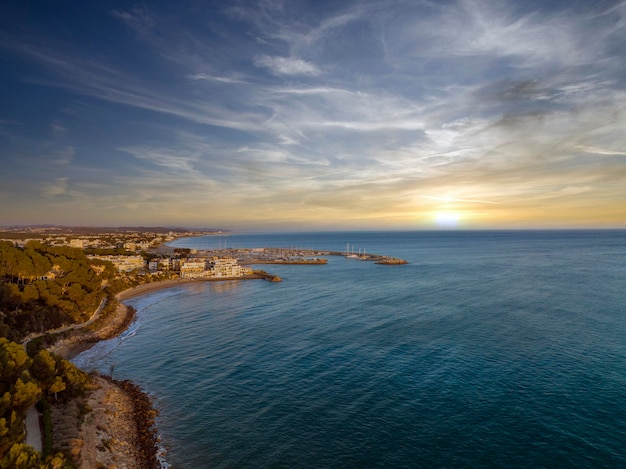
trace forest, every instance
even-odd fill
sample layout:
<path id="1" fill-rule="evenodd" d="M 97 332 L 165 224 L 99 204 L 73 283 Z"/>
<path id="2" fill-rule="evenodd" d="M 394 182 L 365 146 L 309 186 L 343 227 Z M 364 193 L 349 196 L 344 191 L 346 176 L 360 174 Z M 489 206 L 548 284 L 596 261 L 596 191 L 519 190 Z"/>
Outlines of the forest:
<path id="1" fill-rule="evenodd" d="M 48 402 L 62 403 L 83 393 L 89 384 L 91 378 L 70 362 L 52 354 L 44 349 L 30 357 L 22 346 L 5 338 L 0 338 L 0 469 L 15 469 L 46 468 L 57 469 L 73 467 L 72 463 L 62 453 L 53 453 L 51 439 L 51 428 Z M 42 454 L 23 442 L 25 433 L 24 426 L 26 411 L 36 403 L 40 403 L 44 416 L 44 446 Z"/>
<path id="2" fill-rule="evenodd" d="M 6 241 L 0 241 L 0 337 L 5 337 L 11 340 L 19 341 L 31 332 L 40 332 L 75 323 L 84 322 L 91 316 L 105 297 L 112 294 L 119 282 L 113 265 L 109 262 L 93 259 L 88 259 L 81 249 L 64 246 L 55 247 L 47 246 L 32 239 L 23 248 Z"/>
<path id="3" fill-rule="evenodd" d="M 49 403 L 58 404 L 82 394 L 91 379 L 71 363 L 39 347 L 25 347 L 18 343 L 30 333 L 48 331 L 65 325 L 84 322 L 93 314 L 103 300 L 126 286 L 110 262 L 87 258 L 83 250 L 65 246 L 52 248 L 32 239 L 21 248 L 7 241 L 0 242 L 0 468 L 71 468 L 74 464 L 62 454 L 52 452 Z M 44 415 L 44 446 L 42 454 L 24 442 L 24 421 L 27 409 L 37 404 Z"/>
<path id="4" fill-rule="evenodd" d="M 47 246 L 36 240 L 30 240 L 21 247 L 10 241 L 0 241 L 0 469 L 69 469 L 74 467 L 72 460 L 62 453 L 53 453 L 50 405 L 61 404 L 82 394 L 90 385 L 90 377 L 68 361 L 51 353 L 43 348 L 57 337 L 48 334 L 29 341 L 26 347 L 20 343 L 32 333 L 51 331 L 58 328 L 87 321 L 101 305 L 107 304 L 103 314 L 115 309 L 115 294 L 140 282 L 150 281 L 151 277 L 136 272 L 118 273 L 110 261 L 88 258 L 83 250 L 66 246 Z M 24 443 L 26 411 L 36 404 L 43 417 L 43 453 Z"/>

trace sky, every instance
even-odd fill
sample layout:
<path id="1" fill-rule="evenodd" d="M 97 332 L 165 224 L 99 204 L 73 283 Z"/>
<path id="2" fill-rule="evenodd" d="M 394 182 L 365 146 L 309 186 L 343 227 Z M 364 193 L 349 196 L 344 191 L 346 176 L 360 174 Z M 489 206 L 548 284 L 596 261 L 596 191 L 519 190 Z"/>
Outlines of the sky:
<path id="1" fill-rule="evenodd" d="M 436 229 L 626 228 L 626 2 L 581 0 L 319 1 L 100 1 L 96 2 L 4 0 L 0 5 L 0 225 L 35 224 L 114 226 L 183 226 L 255 231 Z"/>

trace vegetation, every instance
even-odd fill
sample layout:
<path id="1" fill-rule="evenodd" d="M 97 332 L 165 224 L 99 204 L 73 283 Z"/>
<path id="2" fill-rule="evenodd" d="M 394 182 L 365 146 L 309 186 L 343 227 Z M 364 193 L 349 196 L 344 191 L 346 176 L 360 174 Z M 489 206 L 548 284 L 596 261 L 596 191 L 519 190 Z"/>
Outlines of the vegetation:
<path id="1" fill-rule="evenodd" d="M 45 457 L 51 454 L 53 450 L 52 437 L 52 421 L 50 405 L 46 398 L 44 396 L 37 405 L 38 410 L 42 413 L 42 426 L 43 436 L 42 455 Z"/>
<path id="2" fill-rule="evenodd" d="M 24 425 L 26 411 L 43 397 L 47 400 L 43 405 L 44 415 L 48 400 L 65 401 L 83 393 L 89 381 L 89 376 L 67 361 L 44 350 L 39 351 L 34 357 L 30 357 L 22 346 L 5 338 L 0 338 L 0 468 L 53 468 L 57 469 L 71 467 L 69 460 L 60 453 L 53 454 L 49 439 L 46 435 L 45 458 L 33 448 L 23 442 L 25 436 Z M 49 434 L 50 430 L 45 430 L 45 434 Z"/>
<path id="3" fill-rule="evenodd" d="M 11 242 L 0 242 L 0 337 L 6 337 L 12 340 L 20 340 L 30 332 L 39 332 L 86 320 L 91 316 L 108 292 L 104 287 L 115 280 L 116 273 L 114 267 L 110 262 L 88 259 L 81 249 L 66 247 L 48 247 L 36 241 L 27 242 L 24 248 L 15 247 Z"/>
<path id="4" fill-rule="evenodd" d="M 22 248 L 10 241 L 0 241 L 0 469 L 11 468 L 22 469 L 60 469 L 75 468 L 70 458 L 52 448 L 52 421 L 50 415 L 50 405 L 62 404 L 81 395 L 89 384 L 89 376 L 67 361 L 49 352 L 46 348 L 57 340 L 75 335 L 77 330 L 63 327 L 84 322 L 104 303 L 97 320 L 82 328 L 88 337 L 90 330 L 100 330 L 118 305 L 114 298 L 115 294 L 128 288 L 169 276 L 165 274 L 158 276 L 138 271 L 118 273 L 111 262 L 97 259 L 88 259 L 84 250 L 65 246 L 47 246 L 36 240 L 30 240 Z M 25 443 L 25 421 L 27 410 L 36 404 L 43 415 L 43 448 L 41 453 Z M 115 254 L 128 254 L 125 250 L 116 250 Z M 87 412 L 92 410 L 86 406 L 80 410 Z M 17 342 L 27 343 L 27 350 Z M 146 258 L 154 255 L 142 253 Z"/>
<path id="5" fill-rule="evenodd" d="M 86 248 L 82 251 L 87 255 L 134 255 L 134 253 L 124 248 Z"/>
<path id="6" fill-rule="evenodd" d="M 53 431 L 50 407 L 81 396 L 89 383 L 89 376 L 67 361 L 45 349 L 60 339 L 69 338 L 89 341 L 98 340 L 106 334 L 115 334 L 119 327 L 127 327 L 113 315 L 119 303 L 114 298 L 115 294 L 128 288 L 174 275 L 170 273 L 149 274 L 143 271 L 119 272 L 110 261 L 88 258 L 86 254 L 129 254 L 125 249 L 111 247 L 107 249 L 91 248 L 85 250 L 66 246 L 50 246 L 32 238 L 21 247 L 12 241 L 0 241 L 0 468 L 30 469 L 34 468 L 75 469 L 71 458 L 54 450 L 52 442 Z M 25 443 L 25 421 L 27 412 L 36 403 L 43 417 L 43 442 L 42 453 Z M 148 431 L 139 436 L 145 440 L 141 445 L 146 448 L 146 459 L 153 450 L 156 435 Z M 69 326 L 86 322 L 98 310 L 98 317 L 79 328 Z M 153 424 L 154 416 L 149 405 L 144 413 Z M 180 249 L 180 257 L 190 255 L 190 249 Z M 155 258 L 156 254 L 141 252 L 145 259 Z M 88 406 L 82 406 L 81 412 L 92 411 Z M 131 314 L 126 316 L 127 322 L 132 318 Z"/>

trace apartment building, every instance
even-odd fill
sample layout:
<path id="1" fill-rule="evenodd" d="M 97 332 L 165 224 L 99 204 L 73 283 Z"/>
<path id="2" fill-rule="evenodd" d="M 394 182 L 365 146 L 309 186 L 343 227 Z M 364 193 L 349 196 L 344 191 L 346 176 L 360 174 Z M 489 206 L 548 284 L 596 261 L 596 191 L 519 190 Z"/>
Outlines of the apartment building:
<path id="1" fill-rule="evenodd" d="M 252 273 L 252 269 L 237 264 L 237 260 L 233 258 L 215 258 L 210 261 L 209 268 L 213 277 L 240 277 Z"/>

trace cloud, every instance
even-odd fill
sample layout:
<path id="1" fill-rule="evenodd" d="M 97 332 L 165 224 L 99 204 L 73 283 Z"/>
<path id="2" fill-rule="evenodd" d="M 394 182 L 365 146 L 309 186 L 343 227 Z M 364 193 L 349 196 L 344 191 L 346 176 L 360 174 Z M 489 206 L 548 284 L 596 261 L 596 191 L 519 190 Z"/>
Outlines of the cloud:
<path id="1" fill-rule="evenodd" d="M 153 15 L 152 15 L 148 9 L 136 7 L 130 11 L 116 10 L 111 11 L 112 16 L 121 20 L 131 28 L 136 31 L 142 33 L 148 32 L 154 28 L 156 21 Z"/>
<path id="2" fill-rule="evenodd" d="M 25 123 L 16 120 L 6 119 L 0 119 L 0 126 L 23 126 L 24 124 Z"/>
<path id="3" fill-rule="evenodd" d="M 205 81 L 221 83 L 230 84 L 248 84 L 245 80 L 234 78 L 218 76 L 215 76 L 203 73 L 197 73 L 189 76 L 190 79 L 200 81 Z"/>
<path id="4" fill-rule="evenodd" d="M 171 9 L 166 5 L 113 11 L 107 18 L 119 32 L 120 20 L 135 32 L 99 50 L 95 36 L 62 44 L 58 34 L 12 37 L 0 34 L 0 45 L 16 64 L 26 63 L 11 79 L 55 95 L 56 109 L 39 107 L 49 132 L 43 138 L 33 125 L 1 127 L 0 143 L 11 164 L 6 173 L 26 178 L 29 166 L 44 166 L 45 195 L 59 200 L 71 194 L 70 185 L 95 204 L 132 208 L 135 215 L 142 205 L 153 214 L 168 213 L 193 219 L 194 213 L 209 213 L 224 220 L 243 218 L 377 220 L 391 215 L 404 223 L 421 212 L 448 205 L 502 215 L 508 207 L 533 203 L 537 207 L 591 200 L 624 200 L 619 178 L 626 177 L 623 129 L 626 125 L 623 51 L 624 3 L 619 7 L 561 5 L 548 8 L 533 2 L 466 0 L 447 2 L 378 1 L 332 2 L 321 8 L 313 4 L 264 0 L 260 2 L 231 2 L 227 8 L 217 4 Z M 2 110 L 4 123 L 39 121 Z M 111 186 L 93 185 L 99 176 Z M 101 163 L 103 156 L 111 157 L 110 168 Z M 96 168 L 104 172 L 98 176 L 86 173 Z"/>
<path id="5" fill-rule="evenodd" d="M 247 112 L 237 112 L 223 107 L 209 100 L 199 101 L 192 96 L 187 97 L 184 93 L 174 94 L 154 83 L 140 78 L 116 66 L 93 59 L 50 50 L 44 46 L 36 46 L 31 44 L 11 42 L 11 43 L 0 44 L 39 63 L 51 74 L 49 78 L 28 78 L 29 82 L 39 85 L 67 89 L 77 93 L 111 102 L 171 115 L 195 122 L 222 127 L 246 130 L 258 130 L 261 118 Z"/>
<path id="6" fill-rule="evenodd" d="M 587 153 L 600 155 L 619 156 L 626 156 L 626 149 L 622 150 L 614 150 L 603 148 L 582 145 L 577 147 L 580 151 Z"/>
<path id="7" fill-rule="evenodd" d="M 257 67 L 263 67 L 269 69 L 272 74 L 279 75 L 294 75 L 317 76 L 321 74 L 321 71 L 313 64 L 298 58 L 273 56 L 261 55 L 263 56 L 256 57 L 254 62 Z"/>
<path id="8" fill-rule="evenodd" d="M 43 184 L 42 192 L 42 196 L 46 198 L 72 198 L 80 195 L 76 192 L 68 190 L 68 177 L 61 177 L 54 180 L 54 181 Z"/>
<path id="9" fill-rule="evenodd" d="M 123 147 L 117 149 L 131 155 L 137 159 L 166 169 L 172 171 L 189 175 L 194 173 L 194 166 L 198 159 L 192 155 L 182 155 L 176 150 L 168 148 L 138 147 Z"/>
<path id="10" fill-rule="evenodd" d="M 497 204 L 500 202 L 482 200 L 472 199 L 457 198 L 453 197 L 429 196 L 420 196 L 423 198 L 427 199 L 440 201 L 445 202 L 465 202 L 469 203 L 490 204 Z"/>
<path id="11" fill-rule="evenodd" d="M 75 150 L 73 146 L 67 145 L 60 148 L 54 152 L 55 163 L 62 166 L 69 165 L 72 161 L 75 154 Z"/>

